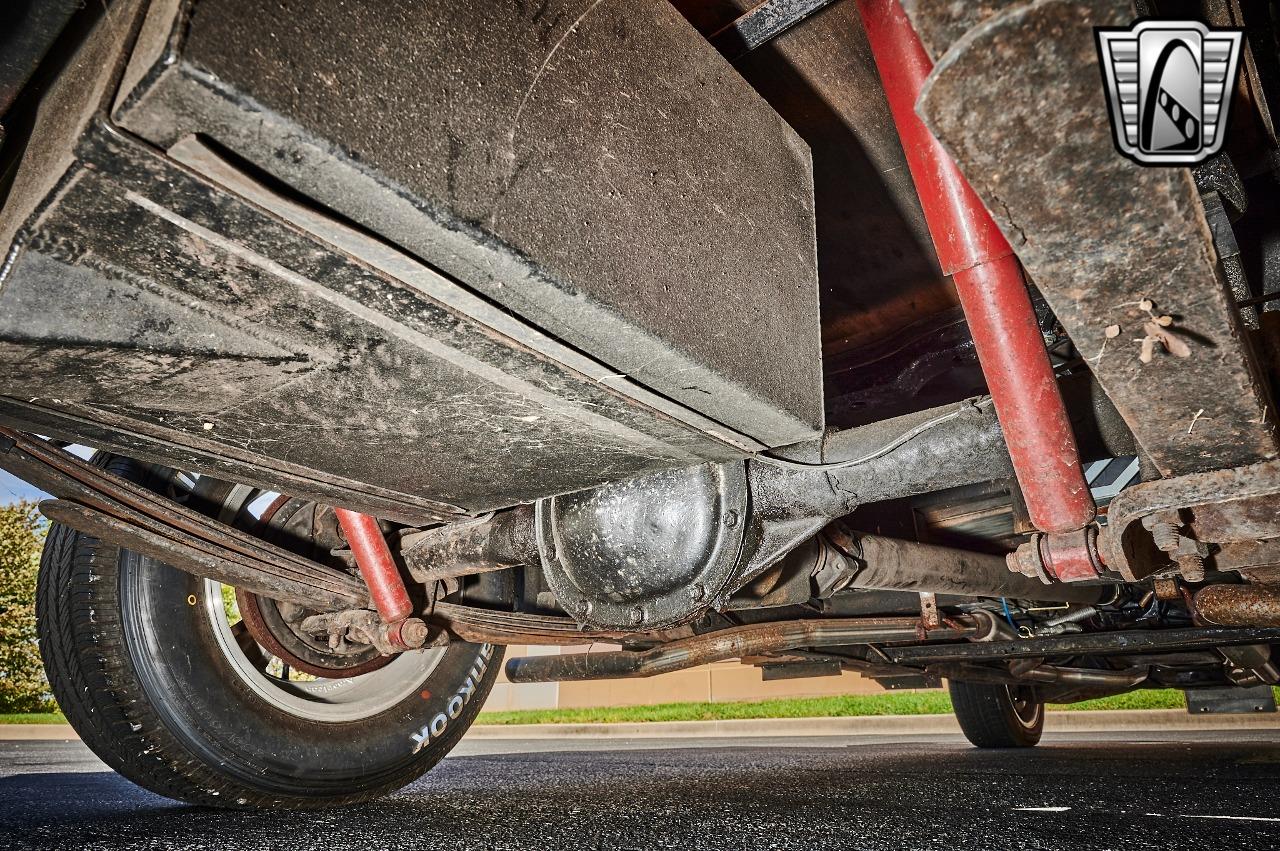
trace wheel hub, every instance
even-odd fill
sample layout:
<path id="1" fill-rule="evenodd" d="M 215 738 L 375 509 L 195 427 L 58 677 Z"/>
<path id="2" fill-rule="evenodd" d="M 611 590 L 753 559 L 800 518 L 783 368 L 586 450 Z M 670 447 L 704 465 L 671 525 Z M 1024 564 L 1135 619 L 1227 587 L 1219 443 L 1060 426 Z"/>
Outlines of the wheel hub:
<path id="1" fill-rule="evenodd" d="M 244 627 L 258 645 L 292 669 L 325 679 L 339 679 L 358 676 L 382 668 L 395 657 L 382 654 L 375 646 L 344 641 L 335 646 L 323 638 L 304 631 L 301 626 L 306 618 L 317 613 L 296 605 L 258 596 L 236 589 L 236 599 Z M 281 494 L 265 509 L 258 521 L 258 534 L 272 542 L 319 561 L 344 569 L 349 566 L 332 554 L 342 546 L 332 508 Z"/>

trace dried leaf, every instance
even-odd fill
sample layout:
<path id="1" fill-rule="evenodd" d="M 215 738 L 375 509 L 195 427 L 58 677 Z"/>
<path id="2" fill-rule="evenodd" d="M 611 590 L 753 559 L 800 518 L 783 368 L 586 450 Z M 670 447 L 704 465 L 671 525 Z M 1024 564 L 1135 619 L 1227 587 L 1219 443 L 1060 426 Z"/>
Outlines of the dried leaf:
<path id="1" fill-rule="evenodd" d="M 1144 324 L 1143 329 L 1148 339 L 1159 343 L 1171 354 L 1180 358 L 1186 358 L 1191 356 L 1191 350 L 1187 343 L 1180 337 L 1176 329 L 1160 327 L 1154 320 Z M 1151 361 L 1148 359 L 1142 362 L 1146 363 Z"/>
<path id="2" fill-rule="evenodd" d="M 1154 308 L 1154 304 L 1149 298 L 1144 297 L 1137 303 L 1140 309 L 1147 312 L 1151 312 Z"/>
<path id="3" fill-rule="evenodd" d="M 1141 341 L 1141 350 L 1139 355 L 1139 359 L 1142 363 L 1146 364 L 1151 362 L 1154 356 L 1154 352 L 1156 340 L 1150 336 Z"/>
<path id="4" fill-rule="evenodd" d="M 1104 330 L 1104 335 L 1106 339 L 1113 339 L 1121 333 L 1121 327 L 1117 324 L 1107 326 Z"/>
<path id="5" fill-rule="evenodd" d="M 1162 315 L 1155 319 L 1156 323 L 1162 327 L 1170 327 L 1173 323 L 1173 318 L 1168 315 Z"/>
<path id="6" fill-rule="evenodd" d="M 1179 358 L 1186 358 L 1190 357 L 1192 353 L 1188 344 L 1177 334 L 1176 329 L 1168 329 L 1161 334 L 1161 341 L 1170 353 Z"/>

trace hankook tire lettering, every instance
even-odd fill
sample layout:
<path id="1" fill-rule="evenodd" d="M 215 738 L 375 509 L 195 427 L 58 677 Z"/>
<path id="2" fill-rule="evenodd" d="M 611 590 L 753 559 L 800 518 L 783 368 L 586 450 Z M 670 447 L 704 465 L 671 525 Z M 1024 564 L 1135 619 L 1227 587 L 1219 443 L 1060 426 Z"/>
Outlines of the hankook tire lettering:
<path id="1" fill-rule="evenodd" d="M 446 705 L 446 710 L 433 716 L 429 722 L 410 736 L 414 744 L 412 752 L 416 753 L 435 739 L 439 738 L 447 729 L 450 720 L 458 718 L 474 694 L 476 683 L 480 681 L 488 667 L 488 660 L 492 657 L 493 649 L 492 644 L 483 644 L 479 652 L 468 676 Z"/>

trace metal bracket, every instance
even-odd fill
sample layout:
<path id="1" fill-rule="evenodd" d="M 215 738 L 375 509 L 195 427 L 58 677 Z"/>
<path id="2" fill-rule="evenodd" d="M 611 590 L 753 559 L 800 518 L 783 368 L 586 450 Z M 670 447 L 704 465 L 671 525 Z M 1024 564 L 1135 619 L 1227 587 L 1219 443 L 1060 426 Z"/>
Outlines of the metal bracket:
<path id="1" fill-rule="evenodd" d="M 1191 689 L 1186 691 L 1187 711 L 1191 714 L 1251 714 L 1260 712 L 1269 713 L 1276 713 L 1276 704 L 1271 686 L 1263 686 L 1244 688 L 1233 687 L 1225 688 Z"/>
<path id="2" fill-rule="evenodd" d="M 730 62 L 736 61 L 832 3 L 835 0 L 764 0 L 759 4 L 708 37 L 712 45 Z"/>
<path id="3" fill-rule="evenodd" d="M 1141 522 L 1145 517 L 1172 512 L 1186 518 L 1187 536 L 1206 543 L 1229 543 L 1280 537 L 1280 516 L 1275 507 L 1280 491 L 1280 461 L 1268 461 L 1248 466 L 1159 480 L 1130 487 L 1115 497 L 1109 508 L 1109 522 L 1100 540 L 1100 549 L 1107 567 L 1129 581 L 1138 581 L 1170 567 L 1170 556 L 1161 551 Z"/>

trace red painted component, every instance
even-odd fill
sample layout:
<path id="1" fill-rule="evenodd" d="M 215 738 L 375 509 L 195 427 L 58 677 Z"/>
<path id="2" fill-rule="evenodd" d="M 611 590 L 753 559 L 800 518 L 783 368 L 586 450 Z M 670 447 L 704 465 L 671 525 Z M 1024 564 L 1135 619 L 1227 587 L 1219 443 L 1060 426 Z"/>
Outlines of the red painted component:
<path id="1" fill-rule="evenodd" d="M 1011 255 L 957 272 L 953 279 L 960 297 L 1032 523 L 1047 534 L 1080 530 L 1094 520 L 1097 510 L 1082 470 L 1076 443 L 1017 259 Z"/>
<path id="2" fill-rule="evenodd" d="M 857 0 L 860 12 L 942 269 L 953 277 L 1033 524 L 1043 532 L 1058 533 L 1079 530 L 1093 521 L 1097 510 L 1083 474 L 1076 444 L 1018 261 L 1005 237 L 946 151 L 915 113 L 915 104 L 932 65 L 898 0 Z"/>
<path id="3" fill-rule="evenodd" d="M 1068 533 L 1042 535 L 1038 542 L 1040 560 L 1046 574 L 1061 582 L 1071 582 L 1098 578 L 1100 574 L 1100 560 L 1096 544 L 1097 533 L 1095 526 Z"/>
<path id="4" fill-rule="evenodd" d="M 915 113 L 915 104 L 933 66 L 898 0 L 857 0 L 861 16 L 943 272 L 947 275 L 1012 254 L 1013 250 L 949 155 Z"/>
<path id="5" fill-rule="evenodd" d="M 413 607 L 407 589 L 376 519 L 369 515 L 339 508 L 335 512 L 341 528 L 351 548 L 361 575 L 370 589 L 370 596 L 383 622 L 393 624 L 402 621 L 413 613 Z"/>

